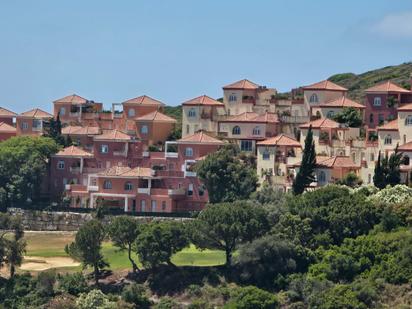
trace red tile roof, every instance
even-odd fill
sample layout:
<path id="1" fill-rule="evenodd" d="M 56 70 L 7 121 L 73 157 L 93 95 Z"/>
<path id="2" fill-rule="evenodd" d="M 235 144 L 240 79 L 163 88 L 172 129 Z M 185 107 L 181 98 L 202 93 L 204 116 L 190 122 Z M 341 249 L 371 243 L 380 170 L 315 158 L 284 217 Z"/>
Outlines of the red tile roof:
<path id="1" fill-rule="evenodd" d="M 186 101 L 181 105 L 186 106 L 196 106 L 200 105 L 207 106 L 213 106 L 224 107 L 224 104 L 206 95 L 203 95 L 187 101 Z"/>
<path id="2" fill-rule="evenodd" d="M 175 119 L 164 114 L 158 111 L 155 111 L 150 113 L 139 117 L 134 120 L 139 121 L 146 121 L 161 122 L 165 122 L 176 123 L 177 122 L 176 119 Z"/>
<path id="3" fill-rule="evenodd" d="M 260 86 L 246 79 L 244 79 L 225 86 L 224 85 L 223 89 L 233 89 L 244 90 L 242 89 L 250 90 L 254 90 L 259 88 Z"/>
<path id="4" fill-rule="evenodd" d="M 16 128 L 6 123 L 2 122 L 0 122 L 0 133 L 16 133 Z"/>
<path id="5" fill-rule="evenodd" d="M 62 129 L 62 134 L 69 135 L 96 135 L 100 134 L 100 128 L 98 127 L 88 126 L 84 127 L 78 126 L 68 126 L 63 128 Z"/>
<path id="6" fill-rule="evenodd" d="M 323 168 L 360 168 L 360 166 L 356 165 L 350 157 L 342 156 L 325 157 L 321 156 L 317 156 L 316 159 L 316 163 L 318 167 Z"/>
<path id="7" fill-rule="evenodd" d="M 379 93 L 396 92 L 399 93 L 408 93 L 412 92 L 408 90 L 403 88 L 396 84 L 390 81 L 386 81 L 386 82 L 373 86 L 365 90 L 366 93 L 374 93 L 372 92 Z"/>
<path id="8" fill-rule="evenodd" d="M 377 130 L 386 131 L 397 131 L 398 129 L 398 120 L 396 119 L 391 121 L 390 121 L 385 124 L 381 126 L 377 127 Z"/>
<path id="9" fill-rule="evenodd" d="M 323 80 L 325 81 L 318 82 L 311 85 L 302 87 L 305 90 L 321 90 L 340 91 L 345 91 L 349 90 L 332 82 L 327 80 Z"/>
<path id="10" fill-rule="evenodd" d="M 319 107 L 338 107 L 336 108 L 343 107 L 351 107 L 359 109 L 363 109 L 366 107 L 365 106 L 350 99 L 346 97 L 342 97 L 337 99 L 326 102 L 319 104 Z"/>
<path id="11" fill-rule="evenodd" d="M 106 130 L 100 135 L 96 135 L 93 139 L 98 141 L 101 140 L 122 141 L 128 141 L 132 139 L 131 136 L 121 131 L 117 130 Z"/>
<path id="12" fill-rule="evenodd" d="M 339 128 L 342 126 L 337 122 L 328 118 L 321 118 L 316 120 L 300 125 L 300 128 L 309 128 L 311 125 L 313 129 L 329 128 Z"/>
<path id="13" fill-rule="evenodd" d="M 0 117 L 12 117 L 17 116 L 17 114 L 5 108 L 0 107 Z"/>
<path id="14" fill-rule="evenodd" d="M 399 111 L 412 111 L 412 103 L 406 103 L 408 104 L 404 104 L 396 109 Z"/>
<path id="15" fill-rule="evenodd" d="M 194 133 L 196 134 L 186 136 L 178 140 L 177 143 L 184 144 L 190 143 L 191 145 L 192 143 L 199 144 L 215 144 L 220 145 L 224 142 L 220 140 L 206 134 L 202 131 L 201 132 Z"/>
<path id="16" fill-rule="evenodd" d="M 47 118 L 51 118 L 54 116 L 38 108 L 36 108 L 29 111 L 24 112 L 19 115 L 20 116 L 34 118 L 40 118 L 42 119 Z"/>
<path id="17" fill-rule="evenodd" d="M 152 170 L 151 168 L 139 167 L 132 168 L 128 167 L 115 166 L 98 173 L 98 176 L 109 177 L 129 178 L 142 177 L 152 177 Z"/>
<path id="18" fill-rule="evenodd" d="M 53 101 L 53 103 L 64 103 L 77 104 L 82 105 L 80 104 L 85 104 L 90 101 L 78 95 L 74 94 L 63 97 L 57 100 Z"/>
<path id="19" fill-rule="evenodd" d="M 244 113 L 237 115 L 227 117 L 225 120 L 221 120 L 220 122 L 236 122 L 257 123 L 275 123 L 279 122 L 278 115 L 275 113 L 271 113 L 267 112 L 264 114 L 260 115 L 254 112 L 244 112 Z"/>
<path id="20" fill-rule="evenodd" d="M 78 147 L 74 146 L 69 146 L 59 151 L 55 156 L 70 157 L 93 157 L 93 154 L 86 151 Z"/>
<path id="21" fill-rule="evenodd" d="M 398 151 L 404 152 L 405 151 L 409 152 L 412 151 L 412 141 L 407 143 L 406 143 L 402 145 L 398 146 Z"/>
<path id="22" fill-rule="evenodd" d="M 284 134 L 281 134 L 276 136 L 257 143 L 258 146 L 280 146 L 301 147 L 301 144 L 295 139 L 288 136 Z"/>
<path id="23" fill-rule="evenodd" d="M 157 105 L 162 106 L 165 104 L 158 100 L 157 100 L 145 95 L 134 98 L 133 98 L 123 102 L 123 104 L 131 104 L 148 105 Z"/>

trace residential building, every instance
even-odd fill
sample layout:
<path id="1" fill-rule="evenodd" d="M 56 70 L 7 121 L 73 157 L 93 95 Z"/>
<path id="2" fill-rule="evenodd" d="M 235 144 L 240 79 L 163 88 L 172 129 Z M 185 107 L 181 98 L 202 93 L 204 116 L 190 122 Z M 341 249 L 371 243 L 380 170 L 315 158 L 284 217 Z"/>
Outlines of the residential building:
<path id="1" fill-rule="evenodd" d="M 14 136 L 16 136 L 17 132 L 16 128 L 13 126 L 9 124 L 4 122 L 0 122 L 0 141 L 3 141 L 8 139 Z"/>
<path id="2" fill-rule="evenodd" d="M 54 116 L 38 108 L 37 108 L 24 112 L 16 116 L 16 130 L 17 128 L 16 135 L 35 135 L 39 136 L 44 134 L 45 122 L 50 121 L 48 120 Z"/>
<path id="3" fill-rule="evenodd" d="M 15 118 L 17 115 L 17 114 L 5 108 L 0 107 L 0 122 L 10 125 L 14 125 L 15 119 Z"/>

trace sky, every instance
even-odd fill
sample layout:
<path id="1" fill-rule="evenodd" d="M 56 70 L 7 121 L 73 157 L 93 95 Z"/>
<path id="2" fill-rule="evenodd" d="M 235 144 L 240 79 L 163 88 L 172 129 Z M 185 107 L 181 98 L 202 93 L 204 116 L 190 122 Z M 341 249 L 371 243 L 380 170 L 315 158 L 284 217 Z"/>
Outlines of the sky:
<path id="1" fill-rule="evenodd" d="M 169 105 L 176 105 L 194 97 L 205 94 L 217 98 L 222 96 L 222 86 L 246 78 L 259 84 L 285 91 L 325 79 L 336 73 L 350 72 L 359 73 L 389 65 L 412 61 L 412 0 L 346 0 L 342 1 L 320 0 L 202 0 L 142 0 L 126 1 L 85 0 L 58 1 L 54 0 L 12 1 L 0 0 L 0 106 L 21 112 L 37 107 L 51 112 L 53 100 L 75 93 L 91 100 L 104 103 L 105 107 L 144 94 L 154 97 Z"/>

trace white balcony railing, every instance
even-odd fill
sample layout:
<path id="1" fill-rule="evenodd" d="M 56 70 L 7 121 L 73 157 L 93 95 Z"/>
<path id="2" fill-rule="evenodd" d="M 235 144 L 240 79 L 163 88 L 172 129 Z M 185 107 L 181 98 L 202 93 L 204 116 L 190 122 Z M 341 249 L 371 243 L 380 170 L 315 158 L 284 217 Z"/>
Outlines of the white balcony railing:
<path id="1" fill-rule="evenodd" d="M 66 184 L 65 186 L 65 190 L 70 190 L 71 187 L 70 184 Z"/>
<path id="2" fill-rule="evenodd" d="M 178 158 L 178 153 L 176 152 L 166 152 L 165 155 L 165 157 L 170 158 Z"/>
<path id="3" fill-rule="evenodd" d="M 70 167 L 69 169 L 71 173 L 76 174 L 80 173 L 80 167 Z"/>
<path id="4" fill-rule="evenodd" d="M 98 186 L 96 185 L 89 185 L 88 187 L 88 191 L 92 191 L 95 192 L 99 190 Z"/>
<path id="5" fill-rule="evenodd" d="M 138 188 L 137 190 L 139 194 L 145 194 L 150 195 L 150 189 L 152 188 Z"/>
<path id="6" fill-rule="evenodd" d="M 145 157 L 150 157 L 150 152 L 146 151 L 143 151 L 142 156 Z"/>
<path id="7" fill-rule="evenodd" d="M 197 173 L 192 171 L 185 171 L 184 174 L 185 177 L 196 177 L 197 175 Z"/>
<path id="8" fill-rule="evenodd" d="M 125 150 L 121 150 L 123 151 L 113 151 L 113 155 L 116 156 L 121 156 L 126 157 L 127 155 L 127 151 Z"/>
<path id="9" fill-rule="evenodd" d="M 168 195 L 172 196 L 175 195 L 184 195 L 186 194 L 186 190 L 184 188 L 180 188 L 178 189 L 168 189 Z"/>

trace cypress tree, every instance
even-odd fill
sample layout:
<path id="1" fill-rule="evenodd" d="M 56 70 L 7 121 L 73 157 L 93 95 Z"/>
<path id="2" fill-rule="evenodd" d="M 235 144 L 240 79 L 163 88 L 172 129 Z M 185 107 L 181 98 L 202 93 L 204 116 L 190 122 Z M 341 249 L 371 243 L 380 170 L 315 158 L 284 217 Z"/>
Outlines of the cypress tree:
<path id="1" fill-rule="evenodd" d="M 381 189 L 385 188 L 386 184 L 385 183 L 385 177 L 383 168 L 382 163 L 381 156 L 381 152 L 379 151 L 378 155 L 378 159 L 375 165 L 374 172 L 373 180 L 374 184 L 377 188 Z"/>
<path id="2" fill-rule="evenodd" d="M 386 177 L 386 184 L 389 185 L 393 186 L 399 184 L 401 180 L 400 173 L 400 165 L 402 161 L 403 154 L 402 152 L 398 152 L 398 145 L 397 145 L 394 153 L 392 153 L 388 160 L 387 174 Z"/>
<path id="3" fill-rule="evenodd" d="M 305 188 L 309 186 L 309 184 L 315 181 L 314 171 L 316 164 L 316 157 L 315 146 L 313 140 L 313 135 L 312 128 L 310 125 L 307 135 L 305 139 L 305 145 L 303 153 L 301 165 L 299 171 L 296 176 L 294 180 L 292 188 L 295 195 L 303 193 Z"/>

